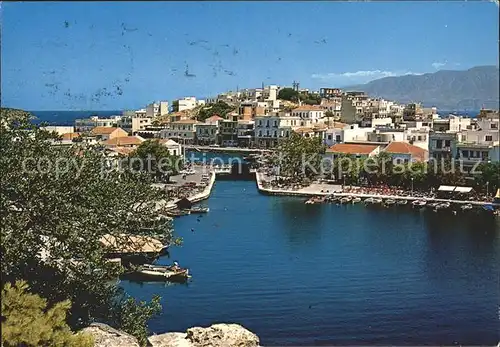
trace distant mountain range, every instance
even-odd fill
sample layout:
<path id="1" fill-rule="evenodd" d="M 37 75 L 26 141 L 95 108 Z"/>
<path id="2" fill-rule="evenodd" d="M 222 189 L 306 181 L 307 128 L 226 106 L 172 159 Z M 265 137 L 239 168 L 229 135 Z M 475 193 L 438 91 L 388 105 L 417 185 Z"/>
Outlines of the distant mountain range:
<path id="1" fill-rule="evenodd" d="M 439 109 L 453 111 L 476 110 L 483 108 L 499 108 L 499 68 L 495 66 L 479 66 L 463 71 L 443 70 L 433 73 L 428 73 L 420 75 L 407 75 L 395 77 L 387 77 L 375 80 L 365 84 L 342 88 L 346 90 L 357 90 L 366 92 L 368 95 L 396 101 L 401 103 L 420 102 L 427 107 L 435 106 Z"/>

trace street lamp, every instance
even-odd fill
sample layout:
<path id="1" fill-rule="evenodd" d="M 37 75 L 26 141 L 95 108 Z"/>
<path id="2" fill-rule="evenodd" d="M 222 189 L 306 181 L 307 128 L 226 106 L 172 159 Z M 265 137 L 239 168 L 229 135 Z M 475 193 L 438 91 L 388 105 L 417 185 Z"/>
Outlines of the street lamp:
<path id="1" fill-rule="evenodd" d="M 490 181 L 486 182 L 486 196 L 490 195 L 489 194 L 489 182 Z"/>
<path id="2" fill-rule="evenodd" d="M 414 179 L 415 178 L 411 177 L 411 194 L 413 197 L 413 192 L 414 188 L 413 183 Z"/>

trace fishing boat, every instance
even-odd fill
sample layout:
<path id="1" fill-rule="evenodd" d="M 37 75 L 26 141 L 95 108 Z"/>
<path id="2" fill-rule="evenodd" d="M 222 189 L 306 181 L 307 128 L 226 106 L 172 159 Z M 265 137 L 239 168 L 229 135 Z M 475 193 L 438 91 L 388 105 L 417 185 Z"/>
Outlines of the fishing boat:
<path id="1" fill-rule="evenodd" d="M 448 202 L 444 202 L 442 203 L 438 203 L 436 206 L 434 211 L 436 212 L 440 210 L 448 209 L 449 208 L 451 204 Z"/>
<path id="2" fill-rule="evenodd" d="M 384 203 L 386 207 L 394 205 L 397 202 L 393 199 L 389 199 L 391 198 L 387 199 L 386 199 Z"/>
<path id="3" fill-rule="evenodd" d="M 359 197 L 354 197 L 352 200 L 352 202 L 353 204 L 361 202 L 363 200 Z"/>
<path id="4" fill-rule="evenodd" d="M 365 204 L 378 204 L 382 203 L 382 199 L 378 198 L 371 197 L 364 200 Z"/>
<path id="5" fill-rule="evenodd" d="M 177 217 L 181 216 L 188 215 L 192 212 L 189 210 L 174 209 L 172 210 L 166 211 L 167 216 L 172 217 Z"/>
<path id="6" fill-rule="evenodd" d="M 403 206 L 408 204 L 408 200 L 404 199 L 400 199 L 402 200 L 399 200 L 395 203 L 398 205 Z"/>
<path id="7" fill-rule="evenodd" d="M 469 211 L 473 209 L 473 208 L 472 204 L 466 204 L 461 206 L 462 211 Z"/>
<path id="8" fill-rule="evenodd" d="M 207 213 L 209 212 L 209 208 L 208 207 L 196 206 L 197 207 L 192 207 L 190 210 L 191 213 Z"/>
<path id="9" fill-rule="evenodd" d="M 351 202 L 352 200 L 353 199 L 349 196 L 345 196 L 347 197 L 343 197 L 340 199 L 340 203 L 342 204 L 346 204 Z"/>
<path id="10" fill-rule="evenodd" d="M 159 281 L 180 282 L 184 282 L 191 277 L 188 269 L 184 269 L 177 266 L 168 266 L 147 264 L 143 264 L 122 276 L 125 279 L 133 280 L 138 281 Z"/>
<path id="11" fill-rule="evenodd" d="M 426 206 L 427 202 L 424 200 L 416 200 L 412 202 L 413 207 L 418 207 L 422 208 Z"/>
<path id="12" fill-rule="evenodd" d="M 432 203 L 427 203 L 427 207 L 432 208 L 430 209 L 435 209 L 439 204 L 438 202 L 430 202 Z"/>
<path id="13" fill-rule="evenodd" d="M 325 202 L 326 198 L 326 196 L 316 196 L 312 197 L 305 202 L 305 204 L 316 204 Z"/>

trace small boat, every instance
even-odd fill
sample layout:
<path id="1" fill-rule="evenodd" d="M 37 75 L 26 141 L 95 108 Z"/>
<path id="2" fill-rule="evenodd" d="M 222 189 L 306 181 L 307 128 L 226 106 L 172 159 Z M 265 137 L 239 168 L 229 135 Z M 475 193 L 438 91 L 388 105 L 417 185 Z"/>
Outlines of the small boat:
<path id="1" fill-rule="evenodd" d="M 404 199 L 400 199 L 402 200 L 399 200 L 395 203 L 398 205 L 403 206 L 408 204 L 408 200 Z"/>
<path id="2" fill-rule="evenodd" d="M 448 202 L 443 202 L 445 203 L 440 203 L 436 205 L 435 209 L 436 213 L 438 210 L 442 210 L 447 209 L 449 208 L 451 204 Z"/>
<path id="3" fill-rule="evenodd" d="M 388 198 L 390 199 L 386 199 L 384 203 L 386 207 L 387 206 L 391 206 L 395 204 L 397 202 L 393 199 L 392 199 Z"/>
<path id="4" fill-rule="evenodd" d="M 176 217 L 188 215 L 192 212 L 190 210 L 186 210 L 175 209 L 167 211 L 166 212 L 167 216 L 172 217 Z"/>
<path id="5" fill-rule="evenodd" d="M 464 204 L 466 205 L 462 205 L 461 208 L 463 211 L 472 210 L 473 208 L 472 204 Z"/>
<path id="6" fill-rule="evenodd" d="M 382 203 L 382 199 L 371 197 L 369 198 L 368 198 L 364 200 L 365 204 L 378 204 Z"/>
<path id="7" fill-rule="evenodd" d="M 340 203 L 342 204 L 346 204 L 352 201 L 352 198 L 349 196 L 345 196 L 347 197 L 343 197 L 340 199 Z"/>
<path id="8" fill-rule="evenodd" d="M 359 197 L 354 197 L 352 200 L 352 202 L 353 204 L 361 202 L 363 200 Z"/>
<path id="9" fill-rule="evenodd" d="M 413 207 L 421 207 L 421 208 L 426 206 L 427 202 L 424 200 L 416 200 L 412 202 Z"/>
<path id="10" fill-rule="evenodd" d="M 133 270 L 125 274 L 124 274 L 123 278 L 132 280 L 141 281 L 159 281 L 180 282 L 184 282 L 191 277 L 188 269 L 184 269 L 177 266 L 169 266 L 146 264 L 142 264 Z"/>
<path id="11" fill-rule="evenodd" d="M 427 207 L 431 208 L 435 208 L 440 204 L 437 202 L 430 202 L 432 203 L 428 203 L 427 206 Z"/>
<path id="12" fill-rule="evenodd" d="M 192 207 L 190 210 L 191 213 L 207 213 L 209 212 L 209 208 L 207 207 L 198 206 L 196 207 Z"/>

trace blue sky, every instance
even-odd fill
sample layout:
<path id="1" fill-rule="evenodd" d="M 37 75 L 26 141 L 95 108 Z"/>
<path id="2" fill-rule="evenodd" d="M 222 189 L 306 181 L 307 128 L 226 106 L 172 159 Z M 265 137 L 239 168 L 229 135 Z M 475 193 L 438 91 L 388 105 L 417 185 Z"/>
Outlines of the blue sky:
<path id="1" fill-rule="evenodd" d="M 291 85 L 294 80 L 300 81 L 301 87 L 313 88 L 353 85 L 386 76 L 431 72 L 441 69 L 465 69 L 480 65 L 498 65 L 498 6 L 490 2 L 392 2 L 82 2 L 2 3 L 2 105 L 33 110 L 102 110 L 138 108 L 154 100 L 164 99 L 169 100 L 183 96 L 211 96 L 228 89 L 255 87 L 265 84 Z"/>

